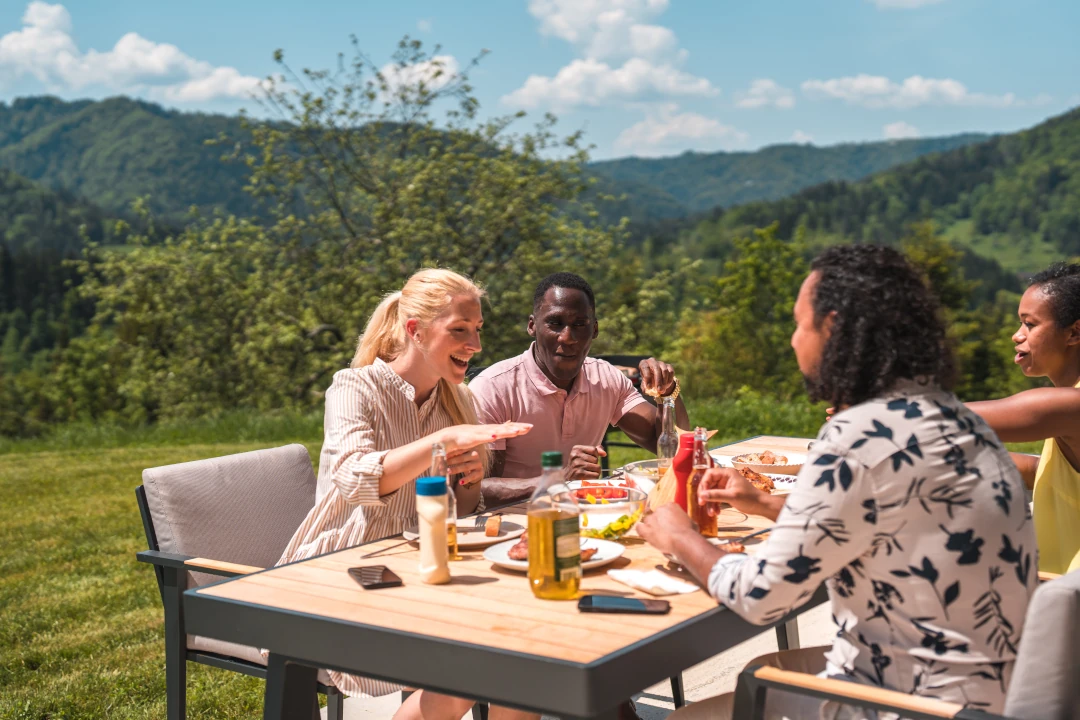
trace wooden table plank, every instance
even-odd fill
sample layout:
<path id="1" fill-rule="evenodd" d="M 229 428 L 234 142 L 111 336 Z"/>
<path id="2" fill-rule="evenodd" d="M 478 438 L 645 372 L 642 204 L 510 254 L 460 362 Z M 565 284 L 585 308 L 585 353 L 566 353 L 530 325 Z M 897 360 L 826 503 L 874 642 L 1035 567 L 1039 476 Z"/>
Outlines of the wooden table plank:
<path id="1" fill-rule="evenodd" d="M 403 546 L 364 560 L 361 556 L 400 542 L 399 536 L 197 589 L 197 594 L 416 634 L 454 642 L 469 643 L 572 662 L 591 663 L 718 607 L 705 591 L 668 597 L 673 609 L 669 615 L 609 616 L 579 613 L 573 601 L 556 602 L 536 599 L 532 594 L 525 574 L 499 569 L 482 559 L 482 551 L 462 553 L 465 559 L 451 563 L 452 583 L 439 586 L 422 584 L 417 570 L 418 552 L 414 545 Z M 648 597 L 606 576 L 606 570 L 616 566 L 638 569 L 668 568 L 667 559 L 632 533 L 624 539 L 625 553 L 615 564 L 584 574 L 580 592 Z M 363 591 L 346 572 L 349 567 L 384 564 L 404 579 L 403 587 Z M 723 448 L 725 455 L 770 449 L 805 453 L 807 439 L 757 438 Z M 727 509 L 720 516 L 720 536 L 738 536 L 769 525 L 768 520 Z M 524 523 L 524 517 L 509 514 L 510 519 Z"/>

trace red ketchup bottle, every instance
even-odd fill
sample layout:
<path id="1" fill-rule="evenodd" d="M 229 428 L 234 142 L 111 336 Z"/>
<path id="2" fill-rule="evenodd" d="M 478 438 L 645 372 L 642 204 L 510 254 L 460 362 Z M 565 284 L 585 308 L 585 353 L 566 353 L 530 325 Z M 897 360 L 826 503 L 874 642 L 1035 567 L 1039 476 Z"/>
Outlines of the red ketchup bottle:
<path id="1" fill-rule="evenodd" d="M 694 450 L 694 433 L 684 433 L 680 435 L 679 449 L 672 462 L 672 468 L 674 472 L 676 481 L 675 503 L 681 507 L 685 513 L 688 509 L 687 486 L 687 480 L 693 472 Z"/>

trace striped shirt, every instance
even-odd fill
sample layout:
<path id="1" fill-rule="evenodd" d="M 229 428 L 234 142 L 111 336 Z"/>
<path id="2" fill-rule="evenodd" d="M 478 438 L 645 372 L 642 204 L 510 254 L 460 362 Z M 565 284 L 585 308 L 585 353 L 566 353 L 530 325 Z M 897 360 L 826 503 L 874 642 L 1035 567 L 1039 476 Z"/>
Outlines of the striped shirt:
<path id="1" fill-rule="evenodd" d="M 324 443 L 321 451 L 315 504 L 287 546 L 278 564 L 289 563 L 398 534 L 417 520 L 415 482 L 411 481 L 386 496 L 379 495 L 379 483 L 383 470 L 383 457 L 392 450 L 455 424 L 438 400 L 439 386 L 419 408 L 415 403 L 415 388 L 394 372 L 387 363 L 377 359 L 371 366 L 337 371 L 327 392 L 324 421 Z M 330 671 L 331 680 L 347 695 L 382 695 L 401 690 L 398 685 Z"/>

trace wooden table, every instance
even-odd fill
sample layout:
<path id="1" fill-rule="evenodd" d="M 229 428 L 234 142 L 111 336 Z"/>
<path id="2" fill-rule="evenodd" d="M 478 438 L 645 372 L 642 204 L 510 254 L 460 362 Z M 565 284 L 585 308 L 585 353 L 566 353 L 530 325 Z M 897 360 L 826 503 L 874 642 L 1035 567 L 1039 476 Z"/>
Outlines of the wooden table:
<path id="1" fill-rule="evenodd" d="M 452 563 L 453 582 L 439 586 L 423 585 L 417 573 L 418 551 L 409 544 L 366 560 L 360 556 L 401 541 L 392 538 L 186 591 L 185 612 L 189 633 L 270 649 L 264 718 L 311 717 L 317 667 L 332 669 L 565 717 L 594 717 L 612 714 L 619 703 L 637 692 L 763 632 L 719 605 L 705 591 L 669 597 L 672 607 L 669 615 L 612 615 L 580 614 L 575 603 L 538 600 L 532 595 L 524 574 L 498 569 L 482 559 L 481 552 L 463 553 L 465 559 Z M 626 554 L 611 566 L 584 574 L 581 592 L 641 596 L 605 575 L 609 567 L 626 567 L 643 570 L 668 566 L 663 556 L 639 539 L 626 538 Z M 403 587 L 364 592 L 345 571 L 352 566 L 385 564 L 404 579 Z M 729 512 L 720 520 L 723 534 L 738 535 L 763 526 L 768 520 Z M 760 443 L 781 451 L 798 440 L 757 438 L 722 449 L 732 455 L 756 449 Z M 805 609 L 821 602 L 825 593 L 819 592 Z"/>

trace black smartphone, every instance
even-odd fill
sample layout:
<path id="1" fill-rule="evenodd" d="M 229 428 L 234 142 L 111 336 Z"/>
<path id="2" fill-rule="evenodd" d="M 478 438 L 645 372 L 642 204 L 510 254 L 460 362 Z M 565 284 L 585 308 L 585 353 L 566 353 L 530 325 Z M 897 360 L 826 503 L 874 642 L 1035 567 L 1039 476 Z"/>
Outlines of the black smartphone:
<path id="1" fill-rule="evenodd" d="M 578 609 L 582 612 L 617 613 L 644 614 L 667 614 L 670 610 L 670 604 L 667 600 L 641 599 L 615 596 L 593 595 L 587 595 L 579 598 Z"/>
<path id="2" fill-rule="evenodd" d="M 365 589 L 377 589 L 401 586 L 403 585 L 402 579 L 387 567 L 382 565 L 373 566 L 357 567 L 348 569 L 348 574 Z"/>

